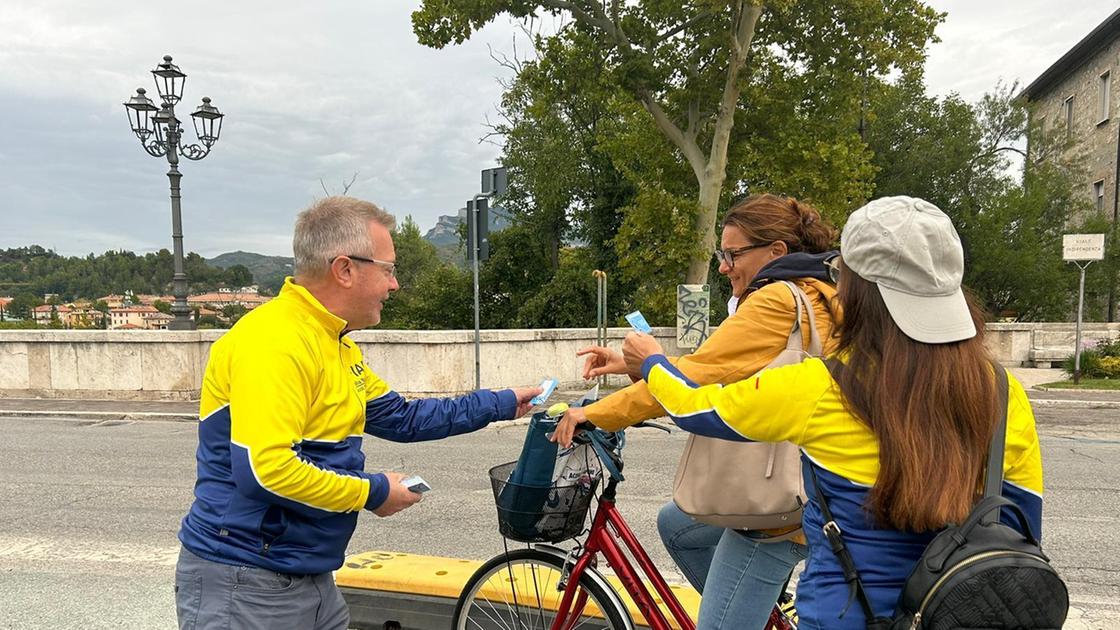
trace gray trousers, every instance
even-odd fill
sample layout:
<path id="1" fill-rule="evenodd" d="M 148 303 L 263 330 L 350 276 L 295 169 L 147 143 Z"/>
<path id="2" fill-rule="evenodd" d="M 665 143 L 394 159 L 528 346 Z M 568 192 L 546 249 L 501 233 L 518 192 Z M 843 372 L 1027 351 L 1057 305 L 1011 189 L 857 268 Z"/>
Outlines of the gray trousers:
<path id="1" fill-rule="evenodd" d="M 330 573 L 304 576 L 289 575 L 251 566 L 221 564 L 200 557 L 182 547 L 176 568 L 175 587 L 176 608 L 180 630 L 346 630 L 349 623 L 349 610 Z"/>

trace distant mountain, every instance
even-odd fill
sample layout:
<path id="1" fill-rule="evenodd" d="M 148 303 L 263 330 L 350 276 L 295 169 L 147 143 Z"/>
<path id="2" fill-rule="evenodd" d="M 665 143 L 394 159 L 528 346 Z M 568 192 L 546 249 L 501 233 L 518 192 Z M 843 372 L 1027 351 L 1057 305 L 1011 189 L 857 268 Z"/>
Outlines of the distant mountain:
<path id="1" fill-rule="evenodd" d="M 452 263 L 460 266 L 466 264 L 463 244 L 460 239 L 460 229 L 465 219 L 466 209 L 460 209 L 456 215 L 445 215 L 439 216 L 436 225 L 423 236 L 425 240 L 436 246 L 437 254 L 442 261 Z M 511 225 L 507 213 L 502 207 L 496 205 L 488 214 L 489 231 L 493 233 L 501 230 Z"/>
<path id="2" fill-rule="evenodd" d="M 424 239 L 439 247 L 450 245 L 458 245 L 460 241 L 459 230 L 465 219 L 466 209 L 460 209 L 456 215 L 439 215 L 436 225 L 424 235 Z M 491 208 L 488 214 L 489 232 L 497 232 L 507 227 L 511 224 L 506 210 L 499 205 Z"/>
<path id="3" fill-rule="evenodd" d="M 210 265 L 224 269 L 237 265 L 243 265 L 253 274 L 254 280 L 263 291 L 270 293 L 278 292 L 283 283 L 285 277 L 292 274 L 293 270 L 294 259 L 290 257 L 276 256 L 268 256 L 255 253 L 240 251 L 235 251 L 221 254 L 205 261 Z"/>
<path id="4" fill-rule="evenodd" d="M 443 215 L 438 218 L 436 225 L 424 235 L 424 239 L 437 246 L 458 245 L 459 241 L 459 227 L 463 221 L 462 215 Z"/>

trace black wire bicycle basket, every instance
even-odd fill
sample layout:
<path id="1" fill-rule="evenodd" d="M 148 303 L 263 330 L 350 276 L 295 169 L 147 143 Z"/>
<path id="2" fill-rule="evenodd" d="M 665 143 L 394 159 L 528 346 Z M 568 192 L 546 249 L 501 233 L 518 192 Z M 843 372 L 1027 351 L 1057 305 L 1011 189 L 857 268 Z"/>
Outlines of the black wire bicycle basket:
<path id="1" fill-rule="evenodd" d="M 526 485 L 509 481 L 510 477 L 517 465 L 516 461 L 492 467 L 489 471 L 497 509 L 499 530 L 504 537 L 521 542 L 558 542 L 576 537 L 583 532 L 588 512 L 602 473 L 591 471 L 570 483 L 555 483 L 545 486 Z"/>

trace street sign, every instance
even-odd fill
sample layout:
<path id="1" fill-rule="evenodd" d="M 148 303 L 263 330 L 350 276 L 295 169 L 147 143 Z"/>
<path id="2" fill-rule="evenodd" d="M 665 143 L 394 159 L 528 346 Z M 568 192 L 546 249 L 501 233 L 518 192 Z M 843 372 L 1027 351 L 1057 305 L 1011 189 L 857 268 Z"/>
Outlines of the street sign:
<path id="1" fill-rule="evenodd" d="M 1085 274 L 1087 267 L 1094 261 L 1098 261 L 1104 259 L 1104 234 L 1068 234 L 1063 236 L 1063 259 L 1076 265 L 1080 272 L 1077 317 L 1075 332 L 1075 355 L 1073 379 L 1075 385 L 1080 383 L 1081 371 L 1081 333 L 1083 317 Z"/>
<path id="2" fill-rule="evenodd" d="M 488 227 L 489 205 L 487 198 L 478 197 L 467 202 L 467 214 L 466 218 L 468 222 L 467 239 L 467 259 L 470 260 L 475 247 L 475 238 L 478 237 L 478 261 L 485 261 L 489 259 L 489 231 Z M 471 221 L 474 221 L 475 229 L 471 230 Z"/>
<path id="3" fill-rule="evenodd" d="M 505 194 L 508 184 L 507 171 L 505 167 L 498 167 L 491 169 L 486 169 L 481 171 L 481 190 L 482 194 L 492 195 L 500 197 Z"/>
<path id="4" fill-rule="evenodd" d="M 1102 260 L 1104 256 L 1104 234 L 1068 234 L 1063 236 L 1063 260 L 1067 261 Z"/>

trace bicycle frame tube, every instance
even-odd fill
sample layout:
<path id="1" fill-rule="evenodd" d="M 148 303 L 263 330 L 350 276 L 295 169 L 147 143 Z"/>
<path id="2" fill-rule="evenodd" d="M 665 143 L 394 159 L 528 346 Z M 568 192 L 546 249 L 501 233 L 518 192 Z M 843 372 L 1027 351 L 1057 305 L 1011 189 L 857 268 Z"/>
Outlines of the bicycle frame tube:
<path id="1" fill-rule="evenodd" d="M 695 630 L 695 624 L 681 605 L 632 531 L 616 508 L 613 500 L 601 499 L 584 550 L 575 564 L 551 630 L 564 630 L 580 615 L 587 595 L 582 592 L 575 608 L 571 606 L 579 579 L 598 553 L 602 553 L 636 604 L 651 630 L 672 630 L 672 627 L 623 551 L 622 545 L 631 553 L 661 599 L 665 603 L 681 630 Z"/>

